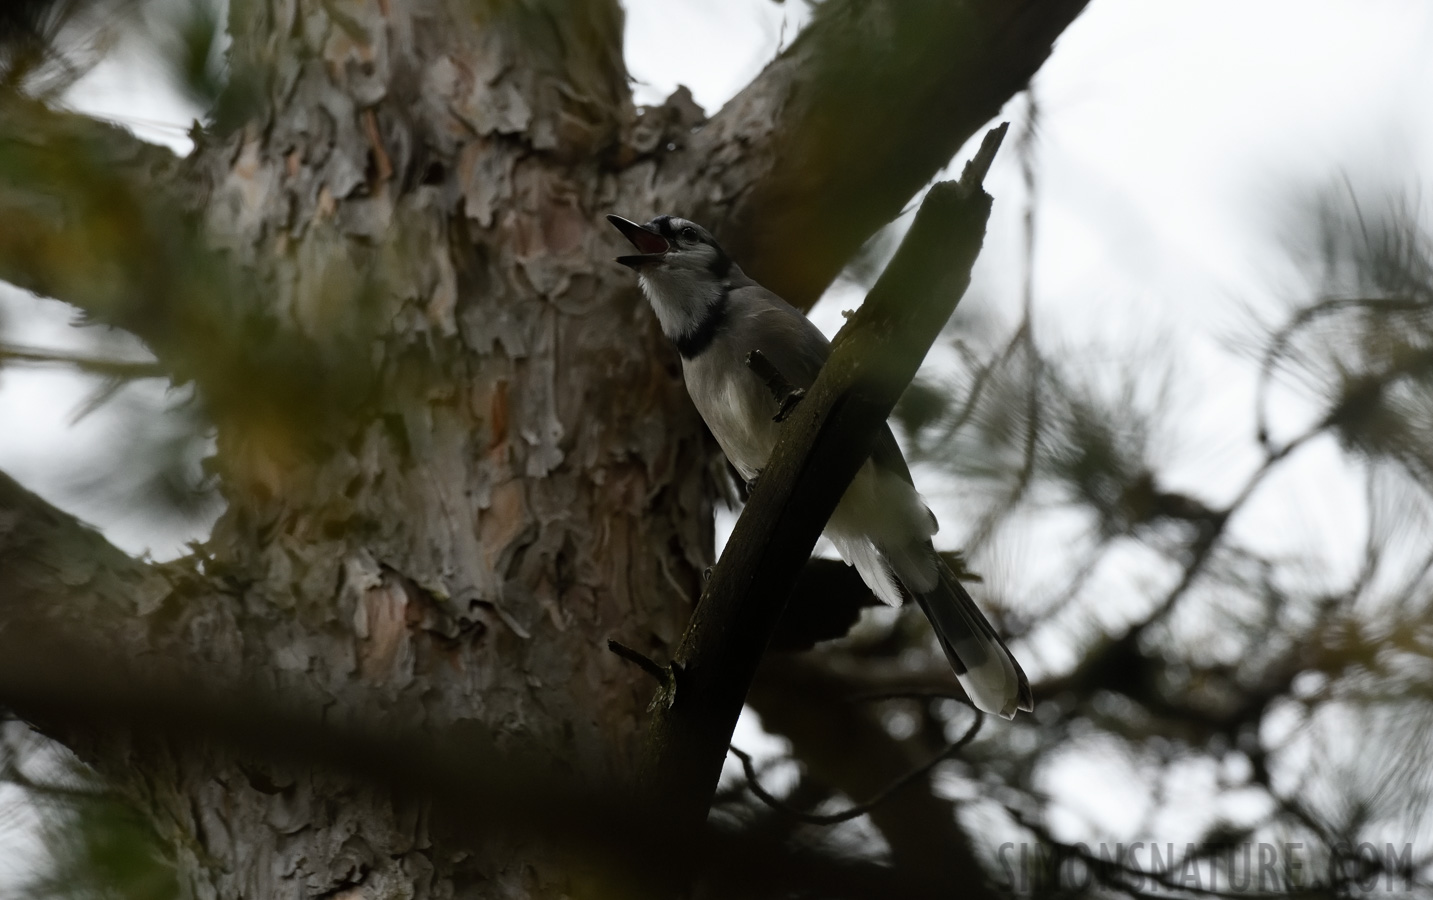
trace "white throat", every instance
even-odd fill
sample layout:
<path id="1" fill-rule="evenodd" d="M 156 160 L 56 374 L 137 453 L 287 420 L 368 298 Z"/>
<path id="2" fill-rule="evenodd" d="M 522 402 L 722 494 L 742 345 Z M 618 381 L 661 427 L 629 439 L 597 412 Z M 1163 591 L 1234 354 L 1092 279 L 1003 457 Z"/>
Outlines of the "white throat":
<path id="1" fill-rule="evenodd" d="M 663 267 L 654 267 L 639 273 L 639 283 L 656 314 L 664 334 L 670 339 L 675 341 L 696 331 L 712 307 L 720 301 L 725 291 L 725 286 L 705 271 Z"/>

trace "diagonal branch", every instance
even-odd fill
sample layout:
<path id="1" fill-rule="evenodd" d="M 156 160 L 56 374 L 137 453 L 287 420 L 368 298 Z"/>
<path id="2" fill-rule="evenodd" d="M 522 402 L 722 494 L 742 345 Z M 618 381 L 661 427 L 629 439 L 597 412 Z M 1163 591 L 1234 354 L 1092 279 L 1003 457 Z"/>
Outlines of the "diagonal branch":
<path id="1" fill-rule="evenodd" d="M 109 543 L 101 535 L 72 516 L 52 506 L 0 472 L 0 637 L 11 643 L 20 635 L 63 634 L 73 645 L 103 647 L 112 653 L 136 655 L 151 648 L 147 615 L 159 609 L 174 587 L 158 567 L 133 559 Z"/>
<path id="2" fill-rule="evenodd" d="M 992 130 L 959 182 L 937 184 L 926 198 L 906 239 L 863 305 L 836 337 L 831 355 L 811 389 L 781 429 L 779 442 L 700 600 L 673 662 L 673 686 L 661 696 L 648 736 L 642 786 L 663 799 L 679 834 L 695 837 L 706 817 L 735 723 L 761 657 L 782 616 L 788 594 L 841 494 L 869 455 L 877 433 L 967 287 L 992 202 L 980 185 L 1006 129 Z"/>
<path id="3" fill-rule="evenodd" d="M 8 226 L 0 230 L 0 278 L 32 292 L 74 304 L 99 320 L 124 327 L 151 341 L 155 338 L 147 311 L 164 296 L 154 294 L 182 251 L 172 239 L 182 209 L 195 207 L 180 197 L 182 161 L 166 148 L 147 143 L 120 127 L 11 94 L 0 94 L 0 215 Z"/>
<path id="4" fill-rule="evenodd" d="M 1055 40 L 1083 9 L 1088 0 L 884 0 L 831 0 L 817 6 L 812 21 L 792 45 L 691 139 L 691 165 L 701 171 L 680 176 L 670 205 L 715 225 L 724 242 L 754 278 L 800 308 L 808 308 L 869 236 L 896 216 L 902 208 L 1010 98 L 1024 88 L 1050 54 Z"/>
<path id="5" fill-rule="evenodd" d="M 38 348 L 0 342 L 0 364 L 71 367 L 79 372 L 116 379 L 163 377 L 167 373 L 153 361 L 119 359 L 61 350 Z"/>
<path id="6" fill-rule="evenodd" d="M 366 338 L 341 331 L 325 334 L 321 342 L 297 330 L 276 327 L 278 317 L 257 299 L 254 279 L 243 277 L 221 250 L 211 245 L 199 220 L 209 198 L 200 162 L 181 161 L 165 149 L 144 143 L 120 128 L 20 98 L 0 96 L 0 279 L 79 307 L 90 319 L 124 329 L 142 340 L 174 383 L 195 382 L 201 391 L 205 415 L 221 426 L 282 423 L 290 433 L 308 435 L 343 418 L 354 398 L 363 395 L 373 375 Z M 370 280 L 354 286 L 359 291 L 375 290 Z"/>

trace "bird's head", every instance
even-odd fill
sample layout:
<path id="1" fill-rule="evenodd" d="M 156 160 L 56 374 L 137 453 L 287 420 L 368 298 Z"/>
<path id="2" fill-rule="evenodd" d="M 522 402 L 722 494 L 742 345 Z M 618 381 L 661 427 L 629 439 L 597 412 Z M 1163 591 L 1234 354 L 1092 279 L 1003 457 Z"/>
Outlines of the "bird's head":
<path id="1" fill-rule="evenodd" d="M 675 341 L 691 333 L 725 297 L 734 267 L 730 259 L 708 230 L 693 222 L 676 216 L 661 215 L 642 225 L 613 214 L 608 219 L 632 244 L 639 253 L 618 257 L 616 261 L 636 271 L 642 288 L 657 314 L 665 333 Z"/>
<path id="2" fill-rule="evenodd" d="M 607 219 L 639 250 L 637 254 L 618 257 L 616 261 L 635 270 L 641 276 L 687 273 L 705 275 L 713 280 L 725 278 L 730 266 L 730 260 L 710 232 L 690 220 L 670 215 L 657 216 L 644 225 L 610 214 Z"/>

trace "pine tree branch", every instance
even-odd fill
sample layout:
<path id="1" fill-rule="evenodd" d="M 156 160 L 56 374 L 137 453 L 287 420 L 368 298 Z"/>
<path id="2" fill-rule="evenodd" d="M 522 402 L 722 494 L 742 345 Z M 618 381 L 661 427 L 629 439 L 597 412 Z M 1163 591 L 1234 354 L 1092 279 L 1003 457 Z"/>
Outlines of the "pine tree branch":
<path id="1" fill-rule="evenodd" d="M 0 222 L 0 279 L 78 307 L 91 320 L 124 329 L 141 339 L 157 359 L 157 371 L 177 383 L 196 382 L 201 392 L 205 414 L 221 426 L 282 423 L 292 433 L 311 433 L 341 418 L 372 376 L 365 339 L 340 332 L 318 341 L 294 329 L 276 327 L 276 316 L 254 297 L 254 280 L 240 278 L 224 253 L 212 247 L 198 218 L 207 203 L 206 176 L 166 150 L 140 141 L 120 128 L 12 96 L 0 96 Z"/>
<path id="2" fill-rule="evenodd" d="M 1011 97 L 1024 88 L 1049 55 L 1056 39 L 1083 9 L 1088 0 L 900 0 L 831 0 L 816 7 L 812 20 L 796 41 L 689 140 L 691 172 L 673 171 L 670 208 L 711 225 L 750 275 L 800 308 L 809 307 L 868 238 L 891 219 Z"/>
<path id="3" fill-rule="evenodd" d="M 992 202 L 980 185 L 1006 128 L 992 130 L 959 182 L 944 182 L 932 188 L 898 252 L 862 306 L 837 336 L 830 358 L 796 410 L 782 426 L 778 444 L 707 585 L 675 657 L 672 686 L 656 705 L 641 773 L 641 788 L 662 798 L 679 833 L 694 838 L 706 817 L 731 735 L 759 661 L 780 622 L 789 593 L 841 494 L 869 455 L 877 433 L 968 285 Z"/>
<path id="4" fill-rule="evenodd" d="M 284 364 L 288 355 L 301 360 L 312 357 L 312 351 L 298 352 L 273 341 L 259 348 L 227 262 L 208 245 L 197 222 L 208 198 L 204 177 L 165 148 L 144 142 L 120 127 L 10 94 L 0 94 L 0 222 L 0 278 L 27 290 L 71 304 L 89 320 L 124 329 L 142 340 L 174 382 L 199 381 L 211 410 L 233 401 L 224 393 L 238 390 L 242 398 L 260 394 L 258 383 L 299 380 Z"/>
<path id="5" fill-rule="evenodd" d="M 964 695 L 946 670 L 950 686 L 870 692 L 864 678 L 852 678 L 821 657 L 768 657 L 763 663 L 747 700 L 760 716 L 763 728 L 790 740 L 793 754 L 814 780 L 856 798 L 879 797 L 879 802 L 864 809 L 889 846 L 892 865 L 932 883 L 958 885 L 969 900 L 994 900 L 995 894 L 984 885 L 987 877 L 957 817 L 954 804 L 925 787 L 910 790 L 886 791 L 898 774 L 916 772 L 931 750 L 920 742 L 895 740 L 883 727 L 870 700 L 898 697 L 949 697 L 964 702 Z"/>
<path id="6" fill-rule="evenodd" d="M 110 653 L 140 654 L 152 648 L 145 615 L 157 610 L 174 588 L 158 567 L 136 560 L 114 547 L 93 529 L 29 491 L 5 474 L 0 472 L 0 634 L 8 644 L 42 635 L 62 635 L 75 646 L 103 647 Z"/>
<path id="7" fill-rule="evenodd" d="M 924 778 L 938 765 L 974 739 L 984 721 L 984 713 L 976 711 L 974 720 L 962 737 L 948 744 L 940 751 L 883 787 L 867 800 L 853 804 L 838 812 L 826 814 L 804 811 L 791 806 L 765 790 L 755 769 L 751 755 L 733 745 L 728 749 L 742 764 L 749 789 L 766 805 L 807 824 L 826 826 L 843 823 L 867 815 L 913 783 Z"/>
<path id="8" fill-rule="evenodd" d="M 0 231 L 0 278 L 27 290 L 73 304 L 96 319 L 130 330 L 152 343 L 161 324 L 150 314 L 165 297 L 161 290 L 172 278 L 173 256 L 182 251 L 173 239 L 185 208 L 193 209 L 194 198 L 180 197 L 187 181 L 179 177 L 183 162 L 166 148 L 145 142 L 121 127 L 8 93 L 0 95 L 0 216 L 8 226 Z"/>
<path id="9" fill-rule="evenodd" d="M 90 652 L 60 636 L 42 647 L 11 642 L 9 633 L 0 630 L 0 704 L 20 709 L 63 732 L 100 732 L 126 741 L 126 746 L 204 747 L 206 761 L 231 755 L 254 762 L 343 775 L 430 808 L 435 820 L 472 848 L 514 835 L 602 862 L 597 868 L 582 864 L 587 877 L 600 877 L 610 896 L 632 896 L 625 884 L 651 873 L 670 875 L 677 864 L 676 839 L 657 807 L 633 806 L 609 784 L 581 780 L 566 768 L 552 766 L 546 751 L 499 742 L 489 733 L 458 728 L 436 733 L 428 729 L 395 730 L 386 718 L 345 717 L 253 684 L 219 683 L 210 671 L 165 663 L 141 666 L 112 651 Z M 776 841 L 762 834 L 726 831 L 712 835 L 702 859 L 703 876 L 720 896 L 782 896 L 813 891 L 824 897 L 872 900 L 891 897 L 935 900 L 949 896 L 950 886 L 883 865 Z"/>
<path id="10" fill-rule="evenodd" d="M 164 370 L 153 361 L 119 359 L 61 350 L 45 349 L 5 343 L 0 343 L 0 365 L 16 365 L 69 367 L 87 374 L 117 379 L 127 379 L 161 377 L 165 374 Z"/>

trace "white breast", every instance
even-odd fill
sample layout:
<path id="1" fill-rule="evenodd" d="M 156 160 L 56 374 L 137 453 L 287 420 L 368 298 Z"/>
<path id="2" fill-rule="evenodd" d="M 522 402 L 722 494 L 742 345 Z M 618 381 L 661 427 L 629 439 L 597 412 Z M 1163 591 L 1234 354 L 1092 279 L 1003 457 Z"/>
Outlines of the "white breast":
<path id="1" fill-rule="evenodd" d="M 745 480 L 752 480 L 765 465 L 775 444 L 778 425 L 771 418 L 776 405 L 759 378 L 745 368 L 732 371 L 716 364 L 719 354 L 705 353 L 692 360 L 683 360 L 684 379 L 693 402 L 729 460 Z"/>

